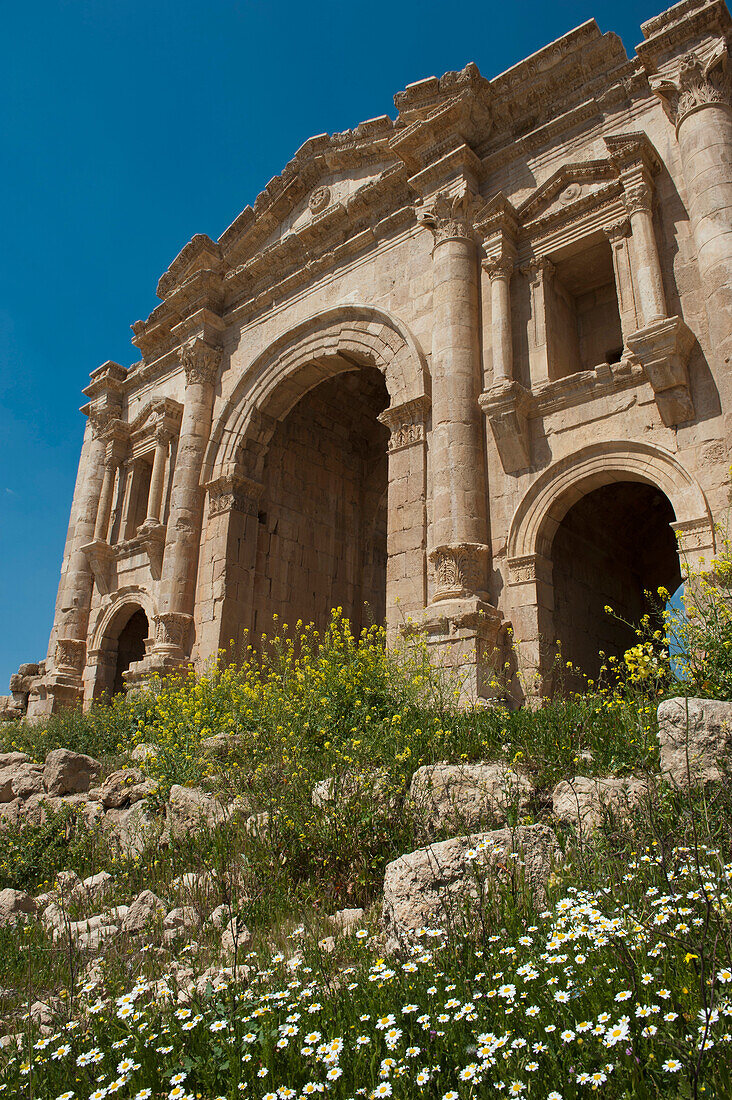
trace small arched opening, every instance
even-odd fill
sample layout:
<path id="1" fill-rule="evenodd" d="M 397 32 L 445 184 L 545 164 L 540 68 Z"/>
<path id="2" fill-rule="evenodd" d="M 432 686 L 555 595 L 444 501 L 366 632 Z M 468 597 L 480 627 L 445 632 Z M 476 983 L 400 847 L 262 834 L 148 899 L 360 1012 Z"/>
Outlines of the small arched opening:
<path id="1" fill-rule="evenodd" d="M 677 519 L 668 497 L 655 485 L 637 481 L 620 481 L 606 484 L 587 492 L 568 509 L 554 532 L 550 553 L 553 594 L 553 641 L 560 640 L 563 663 L 569 661 L 585 675 L 595 679 L 603 662 L 602 655 L 619 657 L 638 640 L 634 630 L 624 623 L 637 624 L 643 615 L 654 610 L 646 595 L 662 586 L 672 594 L 682 582 L 676 539 L 671 524 Z M 565 674 L 564 685 L 573 688 L 579 686 L 576 678 Z M 605 612 L 609 605 L 615 615 Z"/>
<path id="2" fill-rule="evenodd" d="M 114 677 L 111 694 L 115 695 L 125 690 L 125 682 L 123 677 L 133 663 L 143 659 L 145 652 L 145 641 L 148 637 L 149 625 L 147 617 L 142 608 L 138 608 L 130 617 L 118 635 L 116 659 Z"/>

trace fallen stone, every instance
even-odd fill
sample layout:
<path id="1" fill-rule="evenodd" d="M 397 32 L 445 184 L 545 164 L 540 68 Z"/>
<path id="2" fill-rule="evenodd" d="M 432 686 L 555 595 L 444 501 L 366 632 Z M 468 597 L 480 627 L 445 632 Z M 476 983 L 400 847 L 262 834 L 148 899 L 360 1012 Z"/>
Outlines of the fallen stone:
<path id="1" fill-rule="evenodd" d="M 178 836 L 204 828 L 212 828 L 224 821 L 226 816 L 224 807 L 218 800 L 199 788 L 188 788 L 175 784 L 171 789 L 166 810 L 166 817 L 173 836 Z"/>
<path id="2" fill-rule="evenodd" d="M 44 792 L 44 768 L 40 765 L 22 762 L 20 763 L 7 765 L 0 770 L 0 803 L 8 803 L 17 798 L 24 800 L 32 795 Z"/>
<path id="3" fill-rule="evenodd" d="M 90 798 L 100 802 L 105 809 L 118 809 L 127 807 L 147 797 L 154 792 L 155 788 L 153 781 L 145 777 L 139 769 L 129 767 L 120 769 L 110 774 L 99 787 L 90 793 Z"/>
<path id="4" fill-rule="evenodd" d="M 71 793 L 87 791 L 92 780 L 101 773 L 101 764 L 92 757 L 65 749 L 54 749 L 46 757 L 43 776 L 46 789 L 49 794 L 59 796 Z"/>
<path id="5" fill-rule="evenodd" d="M 195 908 L 191 906 L 183 906 L 171 910 L 164 919 L 164 928 L 192 931 L 197 930 L 200 926 L 201 920 Z"/>
<path id="6" fill-rule="evenodd" d="M 140 933 L 158 918 L 165 918 L 165 907 L 162 901 L 150 890 L 145 890 L 136 897 L 131 904 L 122 922 L 122 931 L 129 933 Z"/>
<path id="7" fill-rule="evenodd" d="M 215 908 L 208 918 L 205 924 L 218 928 L 224 928 L 230 919 L 230 908 L 222 904 Z"/>
<path id="8" fill-rule="evenodd" d="M 662 702 L 658 709 L 661 772 L 679 786 L 698 784 L 721 779 L 732 767 L 732 703 L 718 700 L 673 698 Z"/>
<path id="9" fill-rule="evenodd" d="M 107 943 L 112 938 L 119 933 L 119 927 L 115 925 L 100 925 L 92 930 L 85 932 L 81 932 L 76 939 L 76 945 L 79 950 L 84 951 L 97 951 Z"/>
<path id="10" fill-rule="evenodd" d="M 113 876 L 108 872 L 102 871 L 93 876 L 90 876 L 83 880 L 83 887 L 90 899 L 94 901 L 100 901 L 107 897 L 114 885 L 114 881 Z"/>
<path id="11" fill-rule="evenodd" d="M 53 1010 L 49 1004 L 38 1000 L 31 1005 L 29 1013 L 31 1020 L 37 1024 L 44 1026 L 49 1026 L 53 1023 L 54 1017 Z"/>
<path id="12" fill-rule="evenodd" d="M 525 886 L 539 904 L 543 904 L 546 884 L 554 861 L 561 857 L 555 834 L 547 826 L 538 824 L 458 837 L 428 846 L 404 855 L 386 866 L 384 884 L 383 918 L 392 942 L 397 942 L 425 925 L 447 929 L 468 926 L 476 920 L 480 884 L 492 878 L 506 877 L 513 854 L 521 856 Z M 467 854 L 479 845 L 485 845 L 485 850 L 472 860 Z"/>
<path id="13" fill-rule="evenodd" d="M 553 811 L 556 817 L 580 829 L 594 829 L 600 826 L 605 815 L 609 812 L 618 819 L 627 819 L 642 800 L 648 789 L 645 781 L 634 777 L 612 778 L 592 778 L 577 776 L 570 780 L 560 782 L 552 792 Z"/>
<path id="14" fill-rule="evenodd" d="M 361 924 L 365 915 L 364 908 L 345 908 L 337 912 L 329 918 L 331 922 L 340 933 L 347 934 L 354 928 Z"/>
<path id="15" fill-rule="evenodd" d="M 0 926 L 16 924 L 20 920 L 35 915 L 37 906 L 35 901 L 28 893 L 10 888 L 0 890 Z"/>
<path id="16" fill-rule="evenodd" d="M 103 827 L 108 830 L 110 841 L 117 846 L 122 854 L 128 856 L 140 855 L 148 847 L 162 836 L 164 823 L 162 817 L 154 815 L 145 801 L 141 801 L 128 808 L 109 810 L 104 814 Z"/>
<path id="17" fill-rule="evenodd" d="M 31 762 L 31 757 L 25 753 L 17 751 L 13 751 L 5 753 L 0 753 L 0 769 L 10 766 Z"/>
<path id="18" fill-rule="evenodd" d="M 415 771 L 410 787 L 410 800 L 420 821 L 431 829 L 451 828 L 463 831 L 475 829 L 489 816 L 502 823 L 506 820 L 507 812 L 514 807 L 520 812 L 525 809 L 533 787 L 524 775 L 500 763 L 480 763 L 455 765 L 439 763 L 420 767 Z"/>
<path id="19" fill-rule="evenodd" d="M 136 746 L 130 754 L 130 758 L 135 762 L 139 763 L 143 763 L 149 759 L 155 759 L 159 752 L 159 746 L 152 743 L 141 743 Z"/>
<path id="20" fill-rule="evenodd" d="M 269 829 L 270 819 L 270 815 L 267 811 L 247 817 L 244 824 L 244 828 L 247 835 L 255 837 L 260 837 L 265 836 Z"/>
<path id="21" fill-rule="evenodd" d="M 221 946 L 222 952 L 225 956 L 229 957 L 233 956 L 235 951 L 240 954 L 249 947 L 252 941 L 252 935 L 244 923 L 240 920 L 234 917 L 225 925 L 223 934 L 221 940 Z"/>

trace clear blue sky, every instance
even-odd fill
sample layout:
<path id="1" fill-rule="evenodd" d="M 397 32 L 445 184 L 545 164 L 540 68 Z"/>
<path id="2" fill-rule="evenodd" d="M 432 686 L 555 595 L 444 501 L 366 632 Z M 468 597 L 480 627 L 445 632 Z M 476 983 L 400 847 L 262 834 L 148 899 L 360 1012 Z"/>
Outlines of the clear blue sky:
<path id="1" fill-rule="evenodd" d="M 139 357 L 131 345 L 129 325 L 154 308 L 156 281 L 183 245 L 198 231 L 216 238 L 310 135 L 343 130 L 382 113 L 394 114 L 392 95 L 412 81 L 475 63 L 490 78 L 593 15 L 603 31 L 619 32 L 630 53 L 640 39 L 640 23 L 668 5 L 661 0 L 566 0 L 552 4 L 531 0 L 521 4 L 465 0 L 457 6 L 426 0 L 298 3 L 219 0 L 72 0 L 15 2 L 4 7 L 0 62 L 0 220 L 0 694 L 18 664 L 45 656 L 84 421 L 78 410 L 89 372 L 108 358 L 128 365 Z"/>

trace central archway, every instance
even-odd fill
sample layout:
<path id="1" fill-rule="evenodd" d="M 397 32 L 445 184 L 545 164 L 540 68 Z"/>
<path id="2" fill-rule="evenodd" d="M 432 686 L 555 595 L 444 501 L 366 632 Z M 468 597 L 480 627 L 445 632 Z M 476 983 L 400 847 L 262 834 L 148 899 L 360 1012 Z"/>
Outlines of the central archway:
<path id="1" fill-rule="evenodd" d="M 388 404 L 388 395 L 382 375 L 375 367 L 364 368 L 326 381 L 306 393 L 274 430 L 264 462 L 258 514 L 258 537 L 252 633 L 255 643 L 262 632 L 270 633 L 274 614 L 292 626 L 296 621 L 313 622 L 321 632 L 327 624 L 331 607 L 341 607 L 356 632 L 371 621 L 383 622 L 386 609 L 386 573 L 387 539 L 385 506 L 387 486 L 387 452 L 389 432 L 378 418 Z"/>

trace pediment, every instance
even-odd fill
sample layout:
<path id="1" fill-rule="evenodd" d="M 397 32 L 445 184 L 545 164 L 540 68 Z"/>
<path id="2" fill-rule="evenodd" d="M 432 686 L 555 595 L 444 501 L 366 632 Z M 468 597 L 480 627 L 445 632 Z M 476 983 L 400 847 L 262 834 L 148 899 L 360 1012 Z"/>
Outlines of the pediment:
<path id="1" fill-rule="evenodd" d="M 569 163 L 563 166 L 529 196 L 519 207 L 517 212 L 519 220 L 524 226 L 530 223 L 541 223 L 571 217 L 582 209 L 603 201 L 621 189 L 619 173 L 614 164 L 608 159 Z"/>

